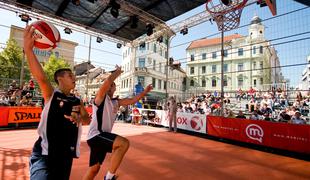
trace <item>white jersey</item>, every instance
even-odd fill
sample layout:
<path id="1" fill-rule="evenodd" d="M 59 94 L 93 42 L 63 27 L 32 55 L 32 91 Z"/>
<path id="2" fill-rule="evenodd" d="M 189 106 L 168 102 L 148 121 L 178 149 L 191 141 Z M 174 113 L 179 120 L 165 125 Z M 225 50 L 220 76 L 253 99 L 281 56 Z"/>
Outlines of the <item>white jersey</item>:
<path id="1" fill-rule="evenodd" d="M 102 103 L 98 106 L 94 104 L 93 103 L 92 110 L 92 119 L 89 128 L 89 132 L 87 138 L 88 140 L 94 137 L 102 132 L 111 132 L 116 118 L 117 112 L 119 106 L 118 104 L 118 100 L 111 100 L 111 99 L 107 94 L 106 96 Z"/>

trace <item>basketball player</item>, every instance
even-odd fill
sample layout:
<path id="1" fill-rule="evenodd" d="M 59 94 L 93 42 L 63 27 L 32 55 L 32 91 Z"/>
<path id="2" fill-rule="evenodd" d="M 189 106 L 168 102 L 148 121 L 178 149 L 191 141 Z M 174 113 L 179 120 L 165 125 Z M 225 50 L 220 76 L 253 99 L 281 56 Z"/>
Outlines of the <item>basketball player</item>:
<path id="1" fill-rule="evenodd" d="M 112 152 L 110 166 L 108 167 L 108 171 L 104 179 L 107 180 L 116 180 L 115 173 L 119 166 L 123 158 L 129 147 L 129 141 L 124 137 L 111 133 L 112 128 L 114 123 L 119 106 L 125 106 L 133 104 L 146 95 L 150 91 L 152 90 L 152 86 L 148 85 L 143 92 L 136 96 L 132 98 L 122 99 L 114 99 L 112 98 L 116 88 L 114 81 L 122 72 L 121 67 L 116 66 L 116 69 L 104 82 L 97 93 L 94 100 L 92 120 L 90 124 L 87 142 L 91 149 L 90 156 L 89 168 L 85 176 L 84 175 L 84 180 L 92 180 L 98 174 L 101 165 L 104 159 L 107 152 Z"/>
<path id="2" fill-rule="evenodd" d="M 79 146 L 81 131 L 80 121 L 87 122 L 90 120 L 81 100 L 70 94 L 71 90 L 75 88 L 75 77 L 70 69 L 60 69 L 55 72 L 54 77 L 55 80 L 58 85 L 58 89 L 54 89 L 48 80 L 41 66 L 33 52 L 34 40 L 39 37 L 34 34 L 34 28 L 31 26 L 27 26 L 24 31 L 24 51 L 26 55 L 30 70 L 33 76 L 37 81 L 42 91 L 43 97 L 45 101 L 45 106 L 42 111 L 41 118 L 38 128 L 39 139 L 35 142 L 30 159 L 30 179 L 35 180 L 57 180 L 69 180 L 73 158 L 78 157 L 79 155 Z"/>

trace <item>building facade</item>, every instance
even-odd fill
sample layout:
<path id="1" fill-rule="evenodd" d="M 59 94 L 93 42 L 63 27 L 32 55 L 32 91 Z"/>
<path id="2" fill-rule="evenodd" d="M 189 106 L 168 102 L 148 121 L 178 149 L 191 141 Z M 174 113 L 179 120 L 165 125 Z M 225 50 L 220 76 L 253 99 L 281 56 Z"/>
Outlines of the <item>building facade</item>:
<path id="1" fill-rule="evenodd" d="M 234 92 L 240 88 L 243 90 L 247 90 L 251 87 L 262 90 L 269 90 L 273 86 L 283 83 L 284 79 L 281 73 L 280 62 L 275 49 L 271 46 L 269 41 L 265 37 L 265 27 L 258 16 L 252 18 L 247 37 L 239 34 L 235 34 L 224 37 L 224 68 L 224 92 Z M 221 91 L 221 38 L 215 38 L 213 39 L 206 39 L 194 41 L 190 44 L 186 51 L 187 53 L 187 66 L 186 70 L 188 78 L 187 79 L 187 91 L 191 93 L 199 93 L 207 91 Z"/>
<path id="2" fill-rule="evenodd" d="M 167 68 L 167 61 L 168 55 L 167 46 L 168 42 L 165 37 L 162 42 L 155 41 L 153 42 L 145 42 L 141 41 L 136 47 L 132 46 L 127 46 L 123 48 L 123 55 L 122 68 L 124 71 L 119 79 L 119 84 L 117 90 L 120 97 L 125 97 L 132 96 L 135 91 L 135 86 L 139 81 L 144 88 L 149 84 L 153 84 L 153 90 L 149 93 L 149 97 L 159 100 L 165 100 L 167 91 L 168 96 L 173 95 L 181 100 L 184 89 L 184 79 L 186 75 L 185 71 L 180 68 L 175 69 Z M 168 70 L 168 76 L 165 75 Z"/>
<path id="3" fill-rule="evenodd" d="M 305 90 L 301 92 L 305 95 L 307 94 L 307 90 L 310 90 L 310 64 L 308 64 L 304 70 L 302 72 L 302 76 L 301 81 L 298 86 L 299 91 L 300 90 Z M 310 54 L 307 58 L 307 63 L 310 63 Z"/>
<path id="4" fill-rule="evenodd" d="M 67 62 L 71 65 L 72 69 L 74 65 L 74 61 L 75 47 L 79 44 L 74 42 L 63 39 L 61 39 L 61 40 L 56 48 L 51 51 L 34 48 L 33 50 L 37 57 L 40 63 L 44 64 L 49 58 L 52 52 L 54 52 L 56 57 L 61 57 Z M 16 40 L 18 45 L 21 47 L 23 47 L 23 38 L 24 28 L 19 27 L 12 25 L 11 27 L 10 34 L 10 38 L 12 38 Z"/>

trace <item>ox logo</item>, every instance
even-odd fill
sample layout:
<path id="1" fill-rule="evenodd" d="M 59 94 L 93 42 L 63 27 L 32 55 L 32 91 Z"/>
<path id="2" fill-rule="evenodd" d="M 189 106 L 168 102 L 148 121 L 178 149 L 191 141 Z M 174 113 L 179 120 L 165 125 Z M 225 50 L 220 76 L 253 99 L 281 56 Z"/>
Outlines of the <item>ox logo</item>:
<path id="1" fill-rule="evenodd" d="M 256 124 L 249 124 L 246 128 L 246 134 L 249 138 L 260 142 L 261 143 L 262 143 L 262 139 L 264 135 L 263 129 L 258 125 Z"/>
<path id="2" fill-rule="evenodd" d="M 197 130 L 197 131 L 201 130 L 203 126 L 203 121 L 198 117 L 200 116 L 193 116 L 190 122 L 192 129 Z"/>

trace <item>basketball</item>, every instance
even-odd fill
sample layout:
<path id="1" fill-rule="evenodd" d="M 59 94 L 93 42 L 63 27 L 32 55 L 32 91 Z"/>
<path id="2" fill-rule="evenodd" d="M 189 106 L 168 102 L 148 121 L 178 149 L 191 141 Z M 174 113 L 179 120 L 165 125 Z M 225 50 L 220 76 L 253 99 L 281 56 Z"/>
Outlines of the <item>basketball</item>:
<path id="1" fill-rule="evenodd" d="M 56 27 L 52 24 L 45 21 L 40 21 L 42 20 L 32 23 L 32 27 L 36 29 L 35 30 L 34 32 L 40 36 L 40 38 L 37 38 L 34 43 L 34 46 L 39 49 L 49 50 L 53 49 L 57 47 L 57 43 L 60 42 L 60 34 Z"/>

